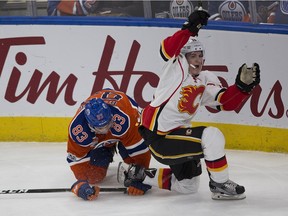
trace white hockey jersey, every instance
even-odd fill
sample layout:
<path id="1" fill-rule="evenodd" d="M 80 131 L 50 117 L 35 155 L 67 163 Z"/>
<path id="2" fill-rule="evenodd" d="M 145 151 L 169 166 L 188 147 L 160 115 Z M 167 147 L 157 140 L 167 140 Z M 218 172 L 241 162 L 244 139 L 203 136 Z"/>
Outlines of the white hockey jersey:
<path id="1" fill-rule="evenodd" d="M 152 131 L 157 131 L 158 134 L 164 134 L 168 133 L 172 130 L 181 127 L 186 127 L 191 126 L 191 122 L 200 106 L 208 106 L 214 108 L 217 106 L 221 105 L 218 99 L 220 93 L 223 88 L 218 78 L 212 73 L 208 71 L 201 71 L 198 77 L 194 78 L 189 74 L 188 69 L 189 67 L 186 58 L 181 54 L 176 57 L 172 57 L 166 64 L 161 75 L 159 84 L 154 95 L 154 100 L 142 111 L 142 125 L 151 130 Z"/>
<path id="2" fill-rule="evenodd" d="M 219 110 L 231 111 L 236 109 L 241 103 L 249 97 L 249 93 L 243 92 L 234 84 L 225 88 L 223 88 L 219 80 L 212 72 L 206 71 L 201 71 L 197 77 L 192 77 L 189 73 L 189 66 L 186 58 L 181 54 L 181 50 L 185 45 L 191 36 L 191 32 L 189 30 L 185 29 L 176 32 L 162 41 L 161 46 L 160 53 L 163 59 L 166 63 L 163 69 L 160 77 L 160 81 L 158 85 L 152 101 L 142 112 L 141 119 L 141 125 L 153 132 L 164 135 L 179 127 L 190 127 L 193 119 L 200 106 L 207 106 Z"/>

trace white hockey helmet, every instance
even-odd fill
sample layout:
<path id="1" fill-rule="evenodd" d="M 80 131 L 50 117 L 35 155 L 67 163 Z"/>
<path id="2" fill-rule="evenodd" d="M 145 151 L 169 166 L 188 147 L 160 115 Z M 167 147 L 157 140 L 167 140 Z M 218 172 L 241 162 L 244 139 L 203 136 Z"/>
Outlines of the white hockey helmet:
<path id="1" fill-rule="evenodd" d="M 196 38 L 190 37 L 190 39 L 188 41 L 181 50 L 180 52 L 185 56 L 185 54 L 196 51 L 202 51 L 204 60 L 205 58 L 205 49 L 202 43 L 198 40 Z"/>

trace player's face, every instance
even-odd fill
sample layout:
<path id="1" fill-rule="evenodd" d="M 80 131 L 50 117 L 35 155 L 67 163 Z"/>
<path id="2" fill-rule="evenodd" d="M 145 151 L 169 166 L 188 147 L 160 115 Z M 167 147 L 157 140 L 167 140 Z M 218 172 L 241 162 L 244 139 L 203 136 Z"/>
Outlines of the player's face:
<path id="1" fill-rule="evenodd" d="M 189 73 L 193 76 L 197 76 L 201 72 L 203 65 L 204 61 L 203 56 L 203 52 L 201 51 L 195 51 L 186 54 L 186 58 L 188 62 L 189 66 Z"/>

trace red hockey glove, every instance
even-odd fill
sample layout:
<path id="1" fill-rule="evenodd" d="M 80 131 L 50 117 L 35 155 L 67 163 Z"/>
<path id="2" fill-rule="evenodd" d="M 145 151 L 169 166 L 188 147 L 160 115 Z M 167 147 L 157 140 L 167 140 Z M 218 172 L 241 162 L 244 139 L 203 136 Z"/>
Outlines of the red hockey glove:
<path id="1" fill-rule="evenodd" d="M 85 200 L 94 200 L 98 197 L 100 190 L 100 188 L 96 186 L 92 187 L 89 185 L 87 181 L 82 180 L 78 180 L 72 185 L 71 190 L 75 195 Z"/>

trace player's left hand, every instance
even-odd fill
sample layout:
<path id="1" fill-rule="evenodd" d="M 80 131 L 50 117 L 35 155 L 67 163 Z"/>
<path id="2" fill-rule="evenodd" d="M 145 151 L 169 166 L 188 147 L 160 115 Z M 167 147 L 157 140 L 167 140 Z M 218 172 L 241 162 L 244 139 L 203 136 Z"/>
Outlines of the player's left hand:
<path id="1" fill-rule="evenodd" d="M 145 168 L 139 165 L 135 164 L 130 164 L 127 171 L 124 171 L 125 178 L 124 181 L 124 186 L 129 188 L 127 190 L 128 195 L 132 195 L 135 196 L 140 195 L 144 195 L 148 190 L 152 188 L 151 186 L 143 183 L 144 180 L 146 176 L 145 172 Z"/>
<path id="2" fill-rule="evenodd" d="M 148 190 L 152 188 L 151 186 L 138 181 L 132 181 L 130 185 L 127 190 L 128 195 L 136 196 L 140 195 L 144 195 Z"/>
<path id="3" fill-rule="evenodd" d="M 98 197 L 100 190 L 100 188 L 96 186 L 91 187 L 88 183 L 87 181 L 83 180 L 77 180 L 71 187 L 71 191 L 77 196 L 85 200 L 94 200 Z"/>
<path id="4" fill-rule="evenodd" d="M 257 86 L 260 82 L 260 68 L 258 64 L 257 63 L 253 63 L 253 66 L 250 68 L 248 68 L 246 64 L 244 64 L 239 68 L 237 76 L 235 82 L 236 85 L 241 91 L 249 93 L 253 90 L 255 86 Z"/>

